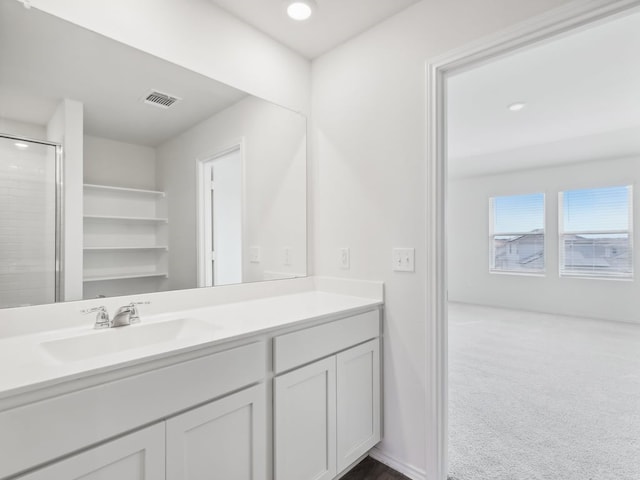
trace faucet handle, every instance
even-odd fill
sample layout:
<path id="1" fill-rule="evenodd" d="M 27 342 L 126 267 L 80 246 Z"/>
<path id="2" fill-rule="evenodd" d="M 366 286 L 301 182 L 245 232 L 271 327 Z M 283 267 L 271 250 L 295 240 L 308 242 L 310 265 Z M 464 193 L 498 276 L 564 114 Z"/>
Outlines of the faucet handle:
<path id="1" fill-rule="evenodd" d="M 88 309 L 81 310 L 81 313 L 85 314 L 96 313 L 96 317 L 94 327 L 95 329 L 110 328 L 110 321 L 108 312 L 105 306 L 99 306 Z"/>
<path id="2" fill-rule="evenodd" d="M 139 301 L 135 302 L 130 302 L 129 305 L 130 309 L 130 313 L 129 322 L 132 323 L 139 323 L 140 319 L 137 307 L 139 305 L 147 305 L 151 303 L 150 301 Z"/>

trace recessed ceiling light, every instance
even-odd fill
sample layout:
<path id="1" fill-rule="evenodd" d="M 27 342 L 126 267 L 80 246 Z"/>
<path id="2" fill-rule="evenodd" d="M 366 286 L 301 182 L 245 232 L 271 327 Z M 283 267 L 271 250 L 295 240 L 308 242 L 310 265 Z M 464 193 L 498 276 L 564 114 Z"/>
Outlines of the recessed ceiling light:
<path id="1" fill-rule="evenodd" d="M 519 102 L 508 105 L 508 109 L 511 111 L 519 111 L 523 109 L 526 105 L 526 104 L 522 102 Z"/>
<path id="2" fill-rule="evenodd" d="M 309 19 L 317 7 L 315 0 L 288 0 L 286 3 L 286 7 L 287 15 L 292 19 L 298 21 L 303 21 Z"/>
<path id="3" fill-rule="evenodd" d="M 18 142 L 14 143 L 14 145 L 16 148 L 21 149 L 23 150 L 28 148 L 30 146 L 26 143 L 21 142 Z"/>

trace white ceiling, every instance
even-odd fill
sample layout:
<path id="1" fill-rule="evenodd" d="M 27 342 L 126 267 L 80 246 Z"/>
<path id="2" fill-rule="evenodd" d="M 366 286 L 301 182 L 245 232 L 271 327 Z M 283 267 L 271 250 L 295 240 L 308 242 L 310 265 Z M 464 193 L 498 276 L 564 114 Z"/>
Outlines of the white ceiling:
<path id="1" fill-rule="evenodd" d="M 640 12 L 592 27 L 493 62 L 450 78 L 448 82 L 448 133 L 449 173 L 453 177 L 537 167 L 563 163 L 640 155 Z M 526 108 L 512 113 L 506 107 L 515 102 L 526 102 Z"/>
<path id="2" fill-rule="evenodd" d="M 286 16 L 284 0 L 209 0 L 235 16 L 310 59 L 315 58 L 420 0 L 316 0 L 319 8 L 309 20 L 297 23 Z"/>
<path id="3" fill-rule="evenodd" d="M 68 98 L 82 102 L 84 106 L 85 133 L 142 145 L 156 146 L 245 97 L 246 93 L 185 69 L 32 8 L 27 10 L 17 2 L 1 1 L 0 6 L 0 117 L 45 126 L 60 100 Z M 141 99 L 151 88 L 183 98 L 168 110 L 142 103 Z"/>

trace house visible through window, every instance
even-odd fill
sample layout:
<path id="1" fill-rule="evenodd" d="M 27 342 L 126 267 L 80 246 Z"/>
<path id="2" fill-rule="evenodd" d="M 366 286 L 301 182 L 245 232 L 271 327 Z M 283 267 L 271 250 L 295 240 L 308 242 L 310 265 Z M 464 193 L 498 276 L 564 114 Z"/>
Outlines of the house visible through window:
<path id="1" fill-rule="evenodd" d="M 545 268 L 544 247 L 544 193 L 535 194 L 491 197 L 490 204 L 491 231 L 490 236 L 490 270 L 494 272 L 535 273 L 543 273 Z"/>
<path id="2" fill-rule="evenodd" d="M 578 276 L 631 278 L 633 274 L 632 251 L 632 234 L 631 230 L 632 220 L 632 186 L 610 187 L 560 192 L 560 275 L 569 276 Z"/>

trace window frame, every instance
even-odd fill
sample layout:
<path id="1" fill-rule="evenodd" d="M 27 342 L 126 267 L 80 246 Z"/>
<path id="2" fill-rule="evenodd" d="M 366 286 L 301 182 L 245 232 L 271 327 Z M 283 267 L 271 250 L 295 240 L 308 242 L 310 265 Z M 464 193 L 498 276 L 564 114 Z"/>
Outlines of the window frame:
<path id="1" fill-rule="evenodd" d="M 562 190 L 558 192 L 558 274 L 560 278 L 596 279 L 603 280 L 614 280 L 629 281 L 633 280 L 635 271 L 634 266 L 633 230 L 634 223 L 633 200 L 634 196 L 633 192 L 634 188 L 634 184 L 627 184 L 625 185 L 609 185 L 592 187 L 576 188 L 569 190 Z M 593 190 L 613 188 L 623 188 L 627 188 L 628 224 L 628 230 L 603 230 L 581 231 L 570 231 L 568 232 L 564 230 L 564 194 L 568 192 L 583 190 Z M 565 259 L 566 251 L 564 241 L 565 235 L 608 235 L 623 234 L 628 234 L 630 262 L 630 273 L 577 272 L 573 271 L 567 272 L 565 268 Z"/>
<path id="2" fill-rule="evenodd" d="M 530 193 L 521 193 L 506 195 L 491 195 L 489 198 L 489 213 L 488 217 L 489 221 L 489 274 L 508 275 L 531 276 L 543 277 L 546 276 L 547 247 L 546 222 L 546 191 L 537 191 Z M 504 232 L 496 233 L 494 229 L 495 227 L 495 199 L 501 197 L 508 197 L 527 196 L 530 195 L 542 195 L 542 230 L 541 234 L 543 238 L 542 269 L 518 270 L 511 270 L 496 268 L 495 263 L 495 237 L 500 236 L 523 236 L 531 234 L 531 231 L 525 232 Z"/>

